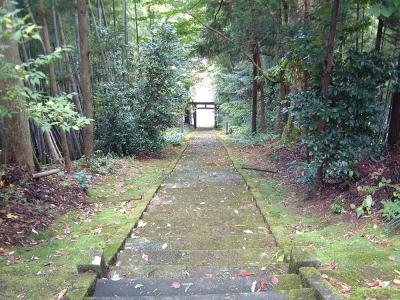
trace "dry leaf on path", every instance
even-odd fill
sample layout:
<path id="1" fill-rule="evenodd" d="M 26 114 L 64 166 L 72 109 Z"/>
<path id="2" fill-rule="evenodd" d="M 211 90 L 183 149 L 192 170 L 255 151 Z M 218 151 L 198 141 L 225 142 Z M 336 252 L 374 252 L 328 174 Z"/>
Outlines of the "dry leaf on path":
<path id="1" fill-rule="evenodd" d="M 271 279 L 271 283 L 274 285 L 278 284 L 279 280 L 276 276 L 273 276 Z"/>
<path id="2" fill-rule="evenodd" d="M 241 270 L 238 275 L 242 277 L 246 277 L 253 276 L 256 274 L 253 272 L 252 272 Z"/>
<path id="3" fill-rule="evenodd" d="M 181 284 L 178 282 L 173 282 L 171 285 L 171 287 L 177 289 L 181 288 Z"/>
<path id="4" fill-rule="evenodd" d="M 267 290 L 268 288 L 268 286 L 269 282 L 267 280 L 263 279 L 260 282 L 260 286 L 257 291 L 258 292 L 262 292 Z"/>

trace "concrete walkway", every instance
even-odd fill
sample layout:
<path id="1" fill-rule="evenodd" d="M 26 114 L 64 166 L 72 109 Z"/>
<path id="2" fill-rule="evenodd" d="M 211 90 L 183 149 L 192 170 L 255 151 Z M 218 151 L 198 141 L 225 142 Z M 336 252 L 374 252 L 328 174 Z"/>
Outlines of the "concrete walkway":
<path id="1" fill-rule="evenodd" d="M 223 146 L 212 131 L 199 131 L 189 145 L 175 169 L 163 184 L 155 198 L 151 202 L 148 210 L 118 256 L 115 266 L 111 268 L 108 279 L 98 281 L 94 296 L 100 297 L 147 297 L 143 299 L 176 297 L 180 298 L 188 296 L 194 299 L 239 299 L 244 298 L 258 299 L 260 293 L 250 293 L 254 288 L 262 293 L 262 299 L 288 299 L 288 293 L 264 287 L 272 276 L 286 273 L 287 265 L 277 262 L 280 251 L 266 225 L 243 179 L 234 168 Z M 301 284 L 297 275 L 289 275 L 291 289 L 301 289 Z"/>

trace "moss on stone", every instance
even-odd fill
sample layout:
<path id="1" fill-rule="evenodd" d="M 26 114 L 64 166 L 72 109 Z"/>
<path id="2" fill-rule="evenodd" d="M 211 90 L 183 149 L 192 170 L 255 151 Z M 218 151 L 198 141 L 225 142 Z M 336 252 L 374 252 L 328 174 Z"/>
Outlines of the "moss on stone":
<path id="1" fill-rule="evenodd" d="M 286 274 L 284 275 L 280 275 L 275 277 L 278 279 L 278 283 L 273 287 L 277 290 L 287 290 L 298 289 L 302 287 L 301 277 L 295 274 Z"/>
<path id="2" fill-rule="evenodd" d="M 289 291 L 288 296 L 288 300 L 315 300 L 314 290 L 309 288 L 304 288 L 300 289 L 293 289 Z"/>

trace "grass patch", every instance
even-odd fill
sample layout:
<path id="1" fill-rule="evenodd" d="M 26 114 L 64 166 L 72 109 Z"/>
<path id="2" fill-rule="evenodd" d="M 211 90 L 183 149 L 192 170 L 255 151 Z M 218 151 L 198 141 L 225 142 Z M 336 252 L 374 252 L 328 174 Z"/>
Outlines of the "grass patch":
<path id="1" fill-rule="evenodd" d="M 85 253 L 92 247 L 104 248 L 106 262 L 111 261 L 113 257 L 146 207 L 162 180 L 173 168 L 184 147 L 180 146 L 171 151 L 162 159 L 137 160 L 131 159 L 119 160 L 120 167 L 117 175 L 106 175 L 101 177 L 90 191 L 91 208 L 86 211 L 77 210 L 58 217 L 56 222 L 50 231 L 41 233 L 35 238 L 44 240 L 37 246 L 31 248 L 17 247 L 10 249 L 14 254 L 0 261 L 0 299 L 50 299 L 66 288 L 84 284 L 89 285 L 92 279 L 88 277 L 84 279 L 78 277 L 76 267 Z"/>
<path id="2" fill-rule="evenodd" d="M 312 248 L 321 261 L 323 265 L 336 265 L 333 269 L 328 267 L 320 271 L 351 286 L 352 286 L 350 299 L 366 299 L 366 296 L 379 299 L 400 299 L 400 289 L 391 283 L 388 288 L 374 289 L 367 287 L 364 280 L 370 280 L 378 279 L 382 281 L 391 281 L 396 278 L 400 279 L 395 270 L 400 271 L 400 236 L 391 235 L 385 227 L 372 224 L 362 225 L 344 220 L 342 216 L 332 214 L 332 218 L 328 223 L 317 214 L 308 211 L 300 212 L 298 208 L 301 198 L 292 193 L 286 186 L 277 180 L 267 179 L 260 172 L 242 170 L 238 167 L 244 163 L 252 163 L 247 161 L 233 151 L 233 144 L 229 137 L 219 135 L 225 145 L 229 154 L 238 170 L 246 180 L 252 191 L 262 212 L 266 218 L 273 232 L 278 234 L 277 238 L 284 248 L 294 246 L 306 246 Z"/>

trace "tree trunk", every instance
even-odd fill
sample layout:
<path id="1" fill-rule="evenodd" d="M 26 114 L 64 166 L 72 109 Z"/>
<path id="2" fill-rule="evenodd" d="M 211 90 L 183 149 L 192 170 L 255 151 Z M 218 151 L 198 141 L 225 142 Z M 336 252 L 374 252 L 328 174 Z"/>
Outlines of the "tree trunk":
<path id="1" fill-rule="evenodd" d="M 117 28 L 116 27 L 116 11 L 115 0 L 113 0 L 112 6 L 113 8 L 113 24 L 114 30 L 116 33 Z"/>
<path id="2" fill-rule="evenodd" d="M 79 23 L 80 46 L 81 62 L 81 84 L 83 99 L 83 108 L 84 116 L 88 118 L 93 119 L 93 106 L 91 90 L 90 65 L 89 58 L 88 31 L 87 8 L 86 0 L 78 0 L 77 4 Z M 90 160 L 93 156 L 94 152 L 94 127 L 93 122 L 83 129 L 84 137 L 84 153 Z"/>
<path id="3" fill-rule="evenodd" d="M 289 93 L 290 88 L 284 77 L 284 70 L 282 70 L 280 75 L 280 79 L 279 84 L 280 84 L 279 97 L 279 102 L 277 116 L 276 128 L 275 129 L 277 133 L 282 134 L 284 128 L 286 123 L 287 123 L 287 114 L 282 112 L 283 108 L 288 106 L 286 103 L 286 98 Z"/>
<path id="4" fill-rule="evenodd" d="M 52 48 L 50 43 L 50 39 L 48 27 L 47 14 L 45 5 L 44 0 L 39 0 L 39 11 L 42 18 L 42 36 L 45 48 L 46 55 L 52 53 Z M 50 88 L 52 97 L 53 96 L 57 96 L 58 92 L 55 69 L 53 63 L 50 63 L 49 66 Z"/>
<path id="5" fill-rule="evenodd" d="M 400 92 L 398 91 L 397 91 L 393 93 L 392 97 L 392 101 L 390 119 L 389 129 L 388 136 L 388 144 L 392 146 L 398 144 L 400 141 Z"/>
<path id="6" fill-rule="evenodd" d="M 43 24 L 42 25 L 43 40 L 45 48 L 46 54 L 50 54 L 53 50 L 50 42 L 50 38 L 48 26 L 47 15 L 46 6 L 45 8 L 44 0 L 39 0 L 39 9 L 42 19 Z M 67 169 L 71 166 L 70 155 L 69 150 L 67 142 L 66 144 L 67 139 L 65 131 L 60 127 L 60 132 L 61 140 L 66 142 L 62 142 L 61 144 L 65 165 Z M 54 64 L 50 62 L 49 67 L 50 85 L 51 95 L 55 98 L 58 94 L 58 89 L 55 69 Z M 56 20 L 55 15 L 53 20 Z M 58 33 L 56 34 L 57 38 L 58 38 Z M 55 26 L 56 29 L 56 23 Z"/>
<path id="7" fill-rule="evenodd" d="M 74 73 L 71 66 L 70 58 L 68 52 L 64 52 L 64 59 L 66 66 L 70 83 L 72 91 L 76 94 L 73 96 L 73 100 L 77 110 L 81 115 L 82 113 L 82 109 L 80 101 L 79 96 L 78 88 L 75 79 Z M 63 21 L 60 14 L 57 14 L 60 31 L 60 40 L 63 47 L 67 47 L 64 30 Z"/>
<path id="8" fill-rule="evenodd" d="M 124 57 L 124 61 L 127 62 L 127 54 L 128 42 L 128 38 L 127 19 L 127 13 L 126 0 L 123 0 L 122 3 L 122 11 L 124 36 L 124 46 L 123 51 Z"/>
<path id="9" fill-rule="evenodd" d="M 136 35 L 136 39 L 138 51 L 139 53 L 139 33 L 138 20 L 137 5 L 136 0 L 135 0 L 134 4 L 135 16 L 135 25 Z"/>
<path id="10" fill-rule="evenodd" d="M 266 131 L 266 112 L 265 93 L 264 88 L 265 82 L 266 81 L 262 79 L 260 83 L 260 94 L 261 112 L 261 129 L 262 131 Z"/>
<path id="11" fill-rule="evenodd" d="M 323 64 L 321 79 L 321 89 L 322 93 L 327 94 L 331 80 L 333 65 L 334 53 L 335 39 L 336 35 L 337 21 L 339 12 L 339 8 L 340 0 L 334 0 L 333 5 L 331 17 L 331 21 L 330 30 L 327 43 L 327 53 L 326 58 Z"/>
<path id="12" fill-rule="evenodd" d="M 383 25 L 384 27 L 383 21 L 381 17 L 379 17 L 378 20 L 378 24 L 376 36 L 375 45 L 375 50 L 379 52 L 381 48 L 382 43 L 383 29 Z"/>
<path id="13" fill-rule="evenodd" d="M 388 144 L 392 146 L 398 144 L 400 141 L 400 88 L 396 88 L 398 89 L 393 92 L 391 104 L 390 119 L 388 135 Z M 398 67 L 397 65 L 398 70 L 397 71 L 399 77 L 400 75 L 400 55 L 399 53 Z M 400 82 L 400 78 L 398 77 L 396 81 Z"/>
<path id="14" fill-rule="evenodd" d="M 256 133 L 257 131 L 257 120 L 258 92 L 258 77 L 257 79 L 258 73 L 258 67 L 257 69 L 259 50 L 259 45 L 257 41 L 253 46 L 253 60 L 256 64 L 253 64 L 253 90 L 252 95 L 253 93 L 252 110 L 252 133 Z"/>
<path id="15" fill-rule="evenodd" d="M 23 97 L 14 97 L 11 99 L 7 96 L 15 86 L 21 86 L 24 84 L 19 80 L 13 79 L 5 80 L 0 80 L 0 97 L 4 99 L 4 106 L 12 113 L 11 117 L 4 117 L 3 122 L 3 134 L 2 157 L 2 161 L 6 164 L 15 164 L 27 170 L 32 171 L 34 170 L 33 152 L 31 140 L 28 116 L 26 110 L 26 104 Z M 6 38 L 0 39 L 0 44 L 7 47 L 0 48 L 0 52 L 8 62 L 14 66 L 21 64 L 21 59 L 19 56 L 18 44 L 14 41 Z M 0 0 L 0 7 L 4 8 L 10 11 L 14 10 L 13 4 L 8 0 Z"/>
<path id="16" fill-rule="evenodd" d="M 261 129 L 262 131 L 266 131 L 266 116 L 265 97 L 265 92 L 264 90 L 265 82 L 264 78 L 262 78 L 259 85 L 260 95 L 261 116 Z M 260 68 L 262 68 L 261 53 L 260 49 L 257 57 L 258 59 L 257 63 Z"/>

